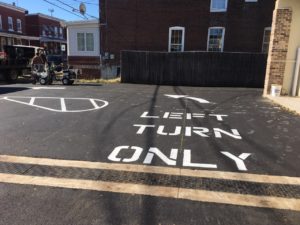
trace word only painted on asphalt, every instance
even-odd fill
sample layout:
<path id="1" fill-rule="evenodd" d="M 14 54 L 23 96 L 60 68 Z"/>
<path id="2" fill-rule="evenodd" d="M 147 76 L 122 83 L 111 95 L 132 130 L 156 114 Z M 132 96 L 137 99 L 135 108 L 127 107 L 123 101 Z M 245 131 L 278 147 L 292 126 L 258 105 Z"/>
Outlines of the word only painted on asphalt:
<path id="1" fill-rule="evenodd" d="M 54 112 L 71 113 L 75 113 L 91 111 L 97 110 L 101 109 L 105 107 L 109 104 L 108 102 L 100 99 L 86 98 L 71 98 L 49 97 L 29 97 L 11 96 L 7 96 L 2 98 L 3 100 L 20 104 L 36 108 Z M 54 103 L 57 102 L 59 106 L 58 108 L 55 108 L 56 105 L 58 105 Z M 45 107 L 45 103 L 49 105 L 50 106 Z M 89 104 L 84 104 L 87 102 Z M 80 105 L 84 105 L 83 107 Z M 51 102 L 48 101 L 51 100 Z M 72 109 L 69 108 L 72 107 Z"/>
<path id="2" fill-rule="evenodd" d="M 161 160 L 166 166 L 178 166 L 178 162 L 182 162 L 182 167 L 213 169 L 218 169 L 218 165 L 214 163 L 208 163 L 196 162 L 192 160 L 192 149 L 184 149 L 180 152 L 178 148 L 173 148 L 167 153 L 160 148 L 151 146 L 144 148 L 137 146 L 124 145 L 116 147 L 110 154 L 107 159 L 113 162 L 130 163 L 142 162 L 145 165 L 153 165 L 157 158 Z M 136 133 L 139 137 L 155 130 L 158 136 L 178 136 L 206 138 L 214 138 L 221 139 L 225 136 L 234 140 L 242 140 L 242 137 L 237 129 L 232 129 L 226 130 L 219 128 L 212 128 L 189 126 L 176 126 L 171 128 L 164 125 L 146 124 L 133 124 L 133 127 L 137 129 Z M 160 114 L 151 114 L 146 111 L 141 114 L 140 118 L 153 122 L 155 120 L 200 120 L 205 119 L 209 121 L 214 120 L 220 123 L 224 121 L 229 116 L 225 114 L 205 113 L 194 113 L 186 112 L 188 113 L 174 112 L 160 112 Z M 248 171 L 245 161 L 246 161 L 252 153 L 233 154 L 227 151 L 220 151 L 219 155 L 224 157 L 235 165 L 238 171 Z M 201 103 L 208 103 L 210 102 L 204 99 L 186 96 L 172 95 L 165 95 L 165 96 L 176 99 L 185 98 Z M 179 159 L 179 155 L 182 155 L 182 159 Z"/>
<path id="3" fill-rule="evenodd" d="M 136 146 L 117 146 L 111 153 L 108 157 L 109 160 L 115 162 L 131 163 L 139 161 L 144 151 L 144 149 L 140 147 Z M 159 158 L 168 166 L 176 166 L 177 164 L 179 149 L 175 148 L 171 149 L 169 156 L 165 154 L 158 148 L 154 147 L 150 147 L 147 151 L 146 157 L 145 157 L 142 164 L 149 165 L 153 164 L 155 156 Z M 192 162 L 192 151 L 189 149 L 184 149 L 183 152 L 182 166 L 185 167 L 199 168 L 212 169 L 216 169 L 218 168 L 217 164 L 202 163 L 198 163 Z M 252 154 L 248 153 L 243 153 L 239 155 L 235 155 L 229 152 L 221 151 L 220 153 L 228 159 L 234 162 L 236 166 L 239 171 L 248 171 L 244 161 Z M 129 153 L 129 157 L 124 157 L 124 152 Z"/>

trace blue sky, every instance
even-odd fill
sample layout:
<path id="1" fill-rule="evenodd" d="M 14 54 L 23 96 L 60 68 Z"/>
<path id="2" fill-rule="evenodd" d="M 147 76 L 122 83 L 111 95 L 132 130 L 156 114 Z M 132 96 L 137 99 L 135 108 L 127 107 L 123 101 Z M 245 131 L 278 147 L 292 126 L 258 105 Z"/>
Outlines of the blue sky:
<path id="1" fill-rule="evenodd" d="M 17 6 L 27 9 L 31 13 L 42 13 L 47 15 L 51 15 L 50 10 L 53 9 L 54 11 L 52 15 L 55 17 L 68 21 L 81 20 L 85 20 L 80 13 L 76 12 L 72 13 L 73 9 L 79 9 L 80 2 L 84 2 L 86 6 L 86 13 L 87 13 L 86 17 L 89 19 L 96 19 L 90 16 L 99 17 L 99 0 L 0 0 L 2 2 L 12 4 L 12 2 L 15 2 Z"/>

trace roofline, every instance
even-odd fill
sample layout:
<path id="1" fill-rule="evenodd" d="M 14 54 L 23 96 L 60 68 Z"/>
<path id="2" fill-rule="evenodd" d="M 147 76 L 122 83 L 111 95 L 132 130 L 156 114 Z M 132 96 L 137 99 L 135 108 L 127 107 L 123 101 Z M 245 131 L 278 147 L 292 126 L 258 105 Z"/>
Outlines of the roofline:
<path id="1" fill-rule="evenodd" d="M 67 27 L 68 26 L 79 25 L 89 25 L 93 24 L 98 25 L 99 23 L 99 19 L 96 19 L 92 20 L 84 20 L 72 21 L 66 22 Z"/>
<path id="2" fill-rule="evenodd" d="M 54 20 L 58 22 L 62 22 L 65 23 L 66 21 L 62 19 L 55 17 L 46 15 L 46 14 L 39 13 L 35 13 L 33 14 L 28 14 L 25 16 L 37 16 L 52 20 Z"/>
<path id="3" fill-rule="evenodd" d="M 0 2 L 0 6 L 2 6 L 10 9 L 13 10 L 25 13 L 27 11 L 29 11 L 25 9 L 17 6 L 14 6 L 14 5 L 2 2 Z"/>

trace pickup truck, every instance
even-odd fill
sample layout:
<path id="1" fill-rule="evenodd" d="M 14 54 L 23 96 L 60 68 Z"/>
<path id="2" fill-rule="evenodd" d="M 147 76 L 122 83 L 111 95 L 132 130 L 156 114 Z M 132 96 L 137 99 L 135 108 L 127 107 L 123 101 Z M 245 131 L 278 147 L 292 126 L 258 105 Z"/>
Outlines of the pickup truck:
<path id="1" fill-rule="evenodd" d="M 30 73 L 31 69 L 31 61 L 35 54 L 40 48 L 41 47 L 29 46 L 15 45 L 9 46 L 11 45 L 6 45 L 3 52 L 0 52 L 0 77 L 3 77 L 6 81 L 11 82 L 15 82 L 19 76 Z"/>

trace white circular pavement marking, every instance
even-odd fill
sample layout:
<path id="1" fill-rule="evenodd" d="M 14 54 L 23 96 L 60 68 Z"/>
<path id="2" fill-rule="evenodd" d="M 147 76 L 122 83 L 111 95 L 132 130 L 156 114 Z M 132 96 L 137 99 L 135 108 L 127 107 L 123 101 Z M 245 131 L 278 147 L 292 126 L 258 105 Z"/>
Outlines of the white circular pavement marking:
<path id="1" fill-rule="evenodd" d="M 193 100 L 199 103 L 210 103 L 210 102 L 202 98 L 193 97 L 186 95 L 171 95 L 165 94 L 165 96 L 170 98 L 179 99 L 183 98 Z"/>
<path id="2" fill-rule="evenodd" d="M 101 109 L 107 106 L 108 106 L 109 102 L 100 99 L 88 98 L 70 98 L 50 97 L 31 97 L 11 96 L 7 96 L 2 98 L 4 100 L 33 107 L 55 112 L 74 113 L 93 111 Z M 71 100 L 86 101 L 90 103 L 91 107 L 77 110 L 68 110 L 68 100 Z M 37 99 L 47 99 L 56 100 L 60 102 L 61 109 L 57 109 L 49 107 L 42 106 L 38 104 L 34 104 Z"/>

